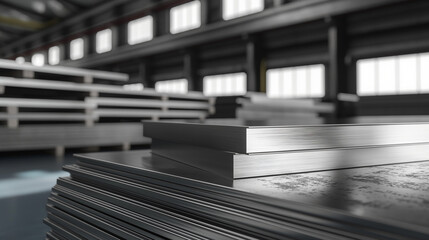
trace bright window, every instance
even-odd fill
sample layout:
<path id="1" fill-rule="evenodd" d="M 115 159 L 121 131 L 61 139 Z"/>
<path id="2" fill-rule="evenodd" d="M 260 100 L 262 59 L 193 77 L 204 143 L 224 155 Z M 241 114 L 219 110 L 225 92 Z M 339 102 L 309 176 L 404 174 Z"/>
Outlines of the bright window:
<path id="1" fill-rule="evenodd" d="M 43 66 L 45 63 L 45 58 L 44 54 L 40 53 L 37 53 L 33 55 L 31 59 L 31 63 L 36 66 Z"/>
<path id="2" fill-rule="evenodd" d="M 146 16 L 129 22 L 128 25 L 128 44 L 132 45 L 143 42 L 151 40 L 153 37 L 153 17 L 151 16 Z"/>
<path id="3" fill-rule="evenodd" d="M 96 52 L 98 53 L 102 53 L 107 52 L 112 50 L 112 30 L 110 29 L 106 29 L 96 33 Z"/>
<path id="4" fill-rule="evenodd" d="M 237 95 L 241 95 L 246 93 L 247 89 L 247 75 L 244 73 L 233 73 L 231 74 L 227 74 L 208 76 L 204 77 L 203 82 L 203 89 L 204 95 L 209 96 L 218 96 Z"/>
<path id="5" fill-rule="evenodd" d="M 84 57 L 84 39 L 82 38 L 77 38 L 79 39 L 75 39 L 70 42 L 70 58 L 71 60 L 75 60 L 80 59 Z"/>
<path id="6" fill-rule="evenodd" d="M 264 7 L 264 0 L 223 0 L 222 3 L 222 15 L 224 20 L 227 20 L 247 15 L 258 12 L 263 11 Z"/>
<path id="7" fill-rule="evenodd" d="M 188 91 L 188 83 L 187 79 L 174 79 L 176 80 L 172 80 L 160 81 L 156 82 L 155 86 L 155 90 L 158 92 L 173 93 L 187 93 Z"/>
<path id="8" fill-rule="evenodd" d="M 385 57 L 360 60 L 357 63 L 357 89 L 358 95 L 364 96 L 379 95 L 413 94 L 429 92 L 429 53 L 423 53 L 419 54 L 414 54 Z"/>
<path id="9" fill-rule="evenodd" d="M 320 64 L 316 65 L 312 65 L 274 69 L 267 70 L 267 96 L 273 98 L 317 98 L 325 96 L 325 70 L 324 65 Z"/>
<path id="10" fill-rule="evenodd" d="M 59 46 L 54 46 L 50 48 L 49 47 L 48 54 L 48 61 L 50 65 L 54 65 L 59 64 L 60 60 L 60 50 Z"/>
<path id="11" fill-rule="evenodd" d="M 197 28 L 201 26 L 201 5 L 200 1 L 194 1 L 187 3 L 171 8 L 170 13 L 170 33 L 174 34 Z"/>

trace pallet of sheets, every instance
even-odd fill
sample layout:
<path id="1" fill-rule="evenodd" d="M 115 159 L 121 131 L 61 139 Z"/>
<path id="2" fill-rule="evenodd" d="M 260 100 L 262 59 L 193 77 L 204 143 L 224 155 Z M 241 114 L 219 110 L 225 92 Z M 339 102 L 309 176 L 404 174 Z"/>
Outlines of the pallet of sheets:
<path id="1" fill-rule="evenodd" d="M 153 89 L 131 90 L 123 86 L 119 86 L 108 84 L 100 84 L 96 83 L 88 84 L 65 81 L 60 81 L 56 79 L 41 79 L 19 78 L 3 76 L 0 76 L 0 94 L 1 94 L 7 97 L 22 96 L 24 94 L 50 95 L 61 98 L 72 98 L 76 100 L 82 100 L 86 97 L 113 97 L 130 98 L 153 99 L 182 99 L 192 101 L 210 101 L 210 99 L 197 92 L 190 92 L 186 94 L 162 93 L 157 92 Z M 59 97 L 57 93 L 62 93 Z"/>
<path id="2" fill-rule="evenodd" d="M 286 121 L 290 124 L 317 124 L 324 123 L 324 117 L 329 116 L 334 112 L 334 105 L 331 103 L 324 103 L 317 99 L 278 99 L 268 98 L 264 93 L 254 93 L 252 92 L 242 96 L 217 97 L 215 103 L 216 113 L 211 116 L 213 118 L 237 118 L 247 120 L 260 120 L 277 119 Z"/>
<path id="3" fill-rule="evenodd" d="M 36 99 L 40 102 L 45 100 L 50 101 L 57 99 L 64 101 L 82 101 L 82 105 L 91 106 L 87 113 L 87 118 L 97 121 L 103 122 L 107 121 L 130 120 L 139 121 L 142 119 L 202 119 L 206 118 L 208 114 L 214 112 L 213 104 L 211 99 L 204 96 L 201 93 L 191 92 L 187 94 L 174 94 L 158 93 L 151 89 L 142 90 L 140 91 L 128 90 L 121 86 L 117 86 L 98 84 L 88 84 L 31 79 L 17 79 L 5 77 L 0 77 L 0 84 L 3 88 L 3 94 L 0 94 L 0 98 L 18 99 L 23 97 Z"/>
<path id="4" fill-rule="evenodd" d="M 112 84 L 123 84 L 129 80 L 129 76 L 126 74 L 103 71 L 94 70 L 61 66 L 35 66 L 30 63 L 16 63 L 15 61 L 3 59 L 0 59 L 0 76 L 6 76 L 22 78 L 39 79 L 57 79 L 60 81 L 73 81 L 77 82 L 86 83 L 100 82 Z"/>
<path id="5" fill-rule="evenodd" d="M 18 128 L 0 128 L 0 152 L 7 151 L 50 149 L 55 150 L 56 156 L 62 156 L 67 148 L 97 147 L 110 146 L 119 146 L 126 150 L 135 145 L 150 145 L 151 139 L 142 136 L 143 128 L 140 123 L 99 123 L 93 126 L 87 126 L 80 124 L 51 124 L 47 125 L 39 124 L 33 124 L 23 125 Z"/>
<path id="6" fill-rule="evenodd" d="M 23 122 L 28 123 L 72 123 L 81 122 L 88 126 L 92 126 L 95 120 L 94 116 L 90 114 L 96 106 L 82 101 L 66 100 L 42 99 L 20 98 L 0 98 L 0 121 L 5 122 L 8 128 L 18 128 Z"/>
<path id="7" fill-rule="evenodd" d="M 271 197 L 275 192 L 256 194 L 240 188 L 241 184 L 236 184 L 237 180 L 227 179 L 207 171 L 165 158 L 159 158 L 148 151 L 129 151 L 78 155 L 78 164 L 65 166 L 64 170 L 69 172 L 72 176 L 58 179 L 47 202 L 47 216 L 44 221 L 51 229 L 47 234 L 47 239 L 235 239 L 395 239 L 428 239 L 429 231 L 427 227 L 389 220 L 382 215 L 377 218 L 368 218 L 366 210 L 359 216 L 346 211 L 335 210 L 327 207 L 295 202 L 286 199 Z"/>
<path id="8" fill-rule="evenodd" d="M 144 119 L 204 119 L 213 109 L 211 100 L 200 93 L 194 92 L 187 94 L 175 94 L 159 93 L 152 89 L 146 89 L 139 91 L 131 90 L 121 85 L 128 81 L 128 75 L 115 73 L 57 66 L 36 67 L 30 64 L 18 64 L 12 61 L 0 60 L 0 132 L 0 140 L 6 143 L 0 147 L 0 151 L 9 151 L 31 149 L 55 149 L 59 156 L 63 154 L 64 148 L 83 147 L 114 146 L 119 145 L 128 150 L 131 145 L 149 144 L 150 140 L 141 135 L 142 129 L 140 121 Z"/>
<path id="9" fill-rule="evenodd" d="M 154 120 L 165 119 L 205 119 L 209 113 L 214 111 L 212 105 L 207 101 L 192 101 L 180 100 L 160 99 L 162 100 L 154 99 L 117 98 L 93 97 L 85 98 L 85 102 L 89 105 L 94 105 L 95 107 L 91 115 L 99 121 L 115 121 L 115 119 L 128 120 L 135 120 L 139 121 L 142 119 L 150 119 Z"/>
<path id="10" fill-rule="evenodd" d="M 214 125 L 191 123 L 157 122 L 144 121 L 144 136 L 152 138 L 152 154 L 184 163 L 229 178 L 241 178 L 326 170 L 400 163 L 404 162 L 429 160 L 429 123 L 401 124 L 357 124 L 343 125 L 339 124 L 321 125 L 257 126 Z"/>

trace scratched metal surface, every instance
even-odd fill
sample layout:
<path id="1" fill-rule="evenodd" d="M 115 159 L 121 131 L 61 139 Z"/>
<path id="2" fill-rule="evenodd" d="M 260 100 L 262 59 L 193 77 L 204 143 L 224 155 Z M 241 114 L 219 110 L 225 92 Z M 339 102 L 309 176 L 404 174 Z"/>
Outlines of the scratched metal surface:
<path id="1" fill-rule="evenodd" d="M 325 206 L 348 211 L 354 214 L 367 217 L 382 219 L 386 218 L 403 222 L 429 227 L 429 161 L 422 162 L 390 165 L 339 170 L 307 173 L 244 179 L 234 181 L 234 188 L 254 193 L 285 199 Z"/>

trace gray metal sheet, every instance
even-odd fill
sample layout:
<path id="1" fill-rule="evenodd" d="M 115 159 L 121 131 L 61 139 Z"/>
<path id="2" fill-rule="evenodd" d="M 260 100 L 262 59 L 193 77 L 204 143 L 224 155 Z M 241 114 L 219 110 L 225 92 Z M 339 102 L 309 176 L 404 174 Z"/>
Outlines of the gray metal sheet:
<path id="1" fill-rule="evenodd" d="M 258 238 L 263 238 L 286 239 L 290 238 L 295 239 L 333 239 L 332 233 L 327 237 L 320 238 L 315 238 L 314 232 L 309 229 L 301 229 L 296 225 L 292 226 L 286 223 L 282 223 L 275 219 L 265 218 L 267 217 L 220 204 L 216 204 L 160 190 L 150 187 L 121 180 L 108 176 L 82 169 L 68 167 L 67 170 L 71 172 L 77 179 L 97 185 L 103 184 L 108 185 L 111 192 L 122 192 L 125 196 L 132 195 L 135 200 L 149 203 L 155 206 L 163 205 L 163 208 L 172 209 L 178 213 L 203 221 L 214 222 L 231 230 L 245 233 Z M 321 236 L 324 235 L 319 232 Z"/>
<path id="2" fill-rule="evenodd" d="M 183 144 L 153 139 L 151 147 L 152 154 L 162 156 L 229 178 L 244 178 L 274 175 L 330 170 L 355 167 L 361 167 L 429 160 L 429 144 L 416 144 L 394 145 L 354 148 L 324 149 L 320 150 L 300 151 L 290 151 L 267 153 L 240 154 Z"/>
<path id="3" fill-rule="evenodd" d="M 214 225 L 205 223 L 158 207 L 149 205 L 135 200 L 99 189 L 67 179 L 62 179 L 54 189 L 59 195 L 55 199 L 62 199 L 63 202 L 67 200 L 61 196 L 74 200 L 76 205 L 84 204 L 99 211 L 113 216 L 123 222 L 133 224 L 139 228 L 139 230 L 132 229 L 135 231 L 141 231 L 144 229 L 151 230 L 161 236 L 170 238 L 201 239 L 206 237 L 213 239 L 253 239 L 253 238 L 240 234 L 225 230 Z M 78 207 L 82 210 L 82 205 Z"/>
<path id="4" fill-rule="evenodd" d="M 64 238 L 66 238 L 72 240 L 81 240 L 82 238 L 78 235 L 69 231 L 67 228 L 67 230 L 65 229 L 61 226 L 51 220 L 47 218 L 46 218 L 42 221 L 47 225 L 57 234 Z"/>
<path id="5" fill-rule="evenodd" d="M 205 147 L 226 151 L 241 153 L 249 153 L 303 150 L 332 148 L 355 147 L 399 144 L 422 143 L 429 142 L 429 123 L 375 124 L 356 124 L 340 125 L 336 124 L 326 125 L 294 126 L 230 126 L 164 122 L 144 121 L 145 130 L 144 136 L 168 141 Z"/>
<path id="6" fill-rule="evenodd" d="M 417 210 L 421 207 L 423 215 L 427 213 L 426 207 L 418 202 L 411 206 L 399 196 L 393 187 L 389 189 L 385 194 L 378 194 L 376 200 L 380 202 L 386 201 L 395 203 L 391 209 L 380 208 L 375 217 L 371 212 L 370 203 L 353 201 L 349 202 L 333 201 L 327 206 L 323 197 L 316 205 L 340 209 L 346 212 L 327 211 L 318 207 L 287 201 L 296 199 L 290 196 L 300 196 L 300 191 L 296 191 L 293 187 L 297 184 L 292 181 L 294 179 L 299 182 L 304 176 L 318 173 L 295 174 L 278 176 L 291 180 L 290 192 L 282 194 L 282 189 L 277 189 L 282 186 L 287 190 L 288 182 L 283 185 L 277 182 L 264 182 L 264 179 L 277 177 L 252 178 L 233 181 L 234 188 L 192 180 L 192 174 L 185 178 L 163 173 L 162 169 L 158 173 L 154 168 L 147 170 L 136 165 L 130 166 L 115 163 L 114 158 L 100 162 L 93 157 L 101 154 L 88 154 L 92 156 L 86 160 L 84 156 L 80 156 L 82 163 L 104 166 L 105 169 L 117 169 L 117 174 L 121 173 L 128 179 L 139 179 L 156 185 L 179 190 L 184 194 L 189 194 L 193 196 L 208 197 L 214 201 L 218 201 L 249 211 L 262 211 L 266 214 L 276 216 L 293 212 L 311 212 L 313 216 L 323 215 L 327 219 L 342 221 L 349 219 L 354 219 L 355 213 L 348 207 L 368 209 L 360 214 L 361 216 L 374 218 L 378 219 L 377 224 L 372 223 L 371 227 L 381 227 L 384 223 L 396 225 L 399 220 L 402 226 L 408 226 L 408 224 L 421 225 L 427 230 L 428 226 L 424 218 L 415 217 L 413 222 L 408 220 L 414 215 L 402 218 L 404 211 L 395 212 L 396 206 L 404 210 L 410 207 Z M 309 178 L 314 181 L 307 190 L 309 195 L 318 191 L 318 185 L 324 183 L 328 180 L 332 180 L 332 185 L 320 189 L 325 197 L 335 199 L 335 196 L 348 193 L 354 189 L 353 187 L 347 188 L 348 184 L 342 185 L 342 180 L 347 180 L 347 174 L 342 178 L 336 179 L 337 173 L 344 171 L 354 171 L 351 169 L 321 172 L 328 175 L 327 179 Z M 387 178 L 390 173 L 388 169 L 393 166 L 399 169 L 404 168 L 411 174 L 409 182 L 414 178 L 421 178 L 423 182 L 425 169 L 418 174 L 419 170 L 416 166 L 427 166 L 427 162 L 365 168 L 359 169 L 372 169 Z M 389 184 L 400 186 L 402 177 L 395 177 Z M 372 192 L 361 191 L 364 195 L 360 197 L 371 199 Z M 419 192 L 424 195 L 428 192 L 423 185 Z M 335 191 L 337 186 L 345 186 L 345 188 Z M 420 195 L 414 195 L 415 200 L 422 199 Z M 385 219 L 396 219 L 393 223 Z M 318 222 L 320 226 L 328 222 Z M 303 198 L 298 200 L 303 203 Z M 322 189 L 326 190 L 333 189 L 327 192 Z M 252 189 L 258 192 L 253 193 Z M 359 221 L 357 216 L 356 220 L 351 221 Z M 370 180 L 375 177 L 370 176 Z M 364 176 L 361 181 L 365 181 Z"/>
<path id="7" fill-rule="evenodd" d="M 380 219 L 388 219 L 429 229 L 429 183 L 427 179 L 429 168 L 429 161 L 411 163 L 369 167 L 305 173 L 234 180 L 234 188 L 259 195 L 268 196 L 279 199 L 286 199 L 307 204 L 323 206 L 349 212 L 354 215 Z"/>
<path id="8" fill-rule="evenodd" d="M 300 224 L 309 222 L 321 226 L 329 226 L 349 234 L 359 234 L 362 236 L 377 238 L 383 238 L 383 231 L 388 231 L 389 234 L 395 233 L 404 236 L 408 235 L 423 236 L 428 236 L 424 233 L 418 233 L 421 229 L 401 224 L 393 223 L 388 220 L 381 222 L 358 217 L 341 212 L 331 211 L 333 210 L 313 206 L 309 206 L 291 202 L 283 199 L 277 199 L 268 198 L 262 195 L 247 194 L 233 189 L 223 188 L 225 194 L 222 195 L 221 191 L 213 193 L 211 188 L 204 190 L 210 192 L 209 196 L 212 196 L 209 205 L 202 205 L 189 198 L 182 197 L 177 198 L 178 195 L 154 188 L 148 188 L 144 185 L 132 183 L 122 179 L 114 180 L 115 176 L 109 176 L 84 169 L 75 167 L 66 167 L 67 171 L 71 172 L 73 178 L 96 185 L 104 185 L 114 192 L 122 192 L 122 194 L 131 194 L 135 197 L 138 196 L 139 201 L 148 201 L 156 205 L 156 202 L 161 201 L 163 206 L 172 207 L 178 211 L 183 212 L 187 212 L 193 216 L 209 220 L 214 218 L 226 225 L 237 226 L 255 234 L 263 234 L 257 236 L 265 236 L 264 234 L 281 234 L 274 229 L 279 226 L 270 222 L 267 218 L 261 216 L 256 217 L 256 215 L 271 216 L 269 219 L 282 219 L 282 224 L 301 218 Z M 300 236 L 299 234 L 284 230 L 281 232 L 282 236 Z M 229 205 L 232 196 L 228 194 L 229 191 L 236 195 L 232 197 L 238 204 Z M 193 198 L 204 199 L 201 194 L 193 195 Z M 249 197 L 247 204 L 241 204 L 247 201 L 244 197 Z M 217 204 L 213 205 L 214 200 L 218 198 Z M 195 192 L 195 186 L 190 186 Z M 215 205 L 217 209 L 210 209 Z M 255 224 L 251 223 L 258 219 Z M 255 217 L 249 217 L 255 214 L 256 214 Z M 312 235 L 307 230 L 306 233 Z M 147 179 L 142 178 L 143 182 Z M 359 226 L 353 226 L 359 223 Z"/>
<path id="9" fill-rule="evenodd" d="M 64 213 L 72 215 L 77 218 L 84 220 L 85 224 L 108 231 L 110 233 L 125 239 L 130 239 L 139 240 L 144 238 L 149 239 L 149 237 L 143 236 L 136 234 L 129 230 L 124 230 L 124 228 L 115 222 L 111 221 L 112 219 L 105 215 L 102 218 L 87 211 L 81 208 L 76 208 L 63 202 L 56 199 L 49 198 L 48 201 L 48 211 L 62 214 Z M 162 239 L 160 238 L 153 238 L 156 239 Z M 153 237 L 157 236 L 151 235 Z"/>

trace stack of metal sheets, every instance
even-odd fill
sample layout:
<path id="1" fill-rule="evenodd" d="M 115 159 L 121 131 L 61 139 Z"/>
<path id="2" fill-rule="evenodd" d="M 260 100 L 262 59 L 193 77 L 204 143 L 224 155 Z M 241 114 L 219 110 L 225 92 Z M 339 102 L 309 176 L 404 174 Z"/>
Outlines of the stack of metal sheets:
<path id="1" fill-rule="evenodd" d="M 223 178 L 213 173 L 171 160 L 150 155 L 149 150 L 111 153 L 100 153 L 77 156 L 80 161 L 75 165 L 66 166 L 65 170 L 71 173 L 71 177 L 59 179 L 57 184 L 53 189 L 47 205 L 48 215 L 44 222 L 52 228 L 47 235 L 47 239 L 330 239 L 429 239 L 429 228 L 403 223 L 399 224 L 387 219 L 380 221 L 318 206 L 294 202 L 279 198 L 270 197 L 269 194 L 256 194 L 241 190 L 243 183 L 236 185 L 236 181 L 244 181 Z"/>
<path id="2" fill-rule="evenodd" d="M 333 103 L 327 103 L 323 102 L 319 99 L 278 99 L 266 97 L 266 94 L 253 92 L 248 92 L 247 94 L 239 96 L 235 96 L 217 97 L 215 103 L 216 113 L 210 116 L 212 118 L 236 118 L 244 120 L 249 120 L 253 121 L 258 120 L 280 120 L 289 124 L 318 124 L 325 123 L 335 111 L 335 107 Z"/>
<path id="3" fill-rule="evenodd" d="M 227 178 L 242 178 L 294 173 L 379 165 L 429 160 L 429 124 L 425 123 L 411 124 L 366 124 L 344 125 L 284 126 L 259 127 L 255 126 L 212 125 L 202 124 L 153 122 L 149 121 L 144 123 L 145 129 L 144 136 L 152 138 L 152 153 L 158 157 L 171 159 L 186 164 L 214 173 Z"/>
<path id="4" fill-rule="evenodd" d="M 151 89 L 132 90 L 123 85 L 128 81 L 129 75 L 125 74 L 59 66 L 34 66 L 28 63 L 19 64 L 14 61 L 0 59 L 0 140 L 1 144 L 0 151 L 30 150 L 37 149 L 55 149 L 57 156 L 62 156 L 66 148 L 85 147 L 120 146 L 127 150 L 133 145 L 149 144 L 151 140 L 141 136 L 142 129 L 141 120 L 146 119 L 156 120 L 163 119 L 205 119 L 213 110 L 212 99 L 205 96 L 200 92 L 190 92 L 186 94 L 168 93 L 161 93 Z"/>

